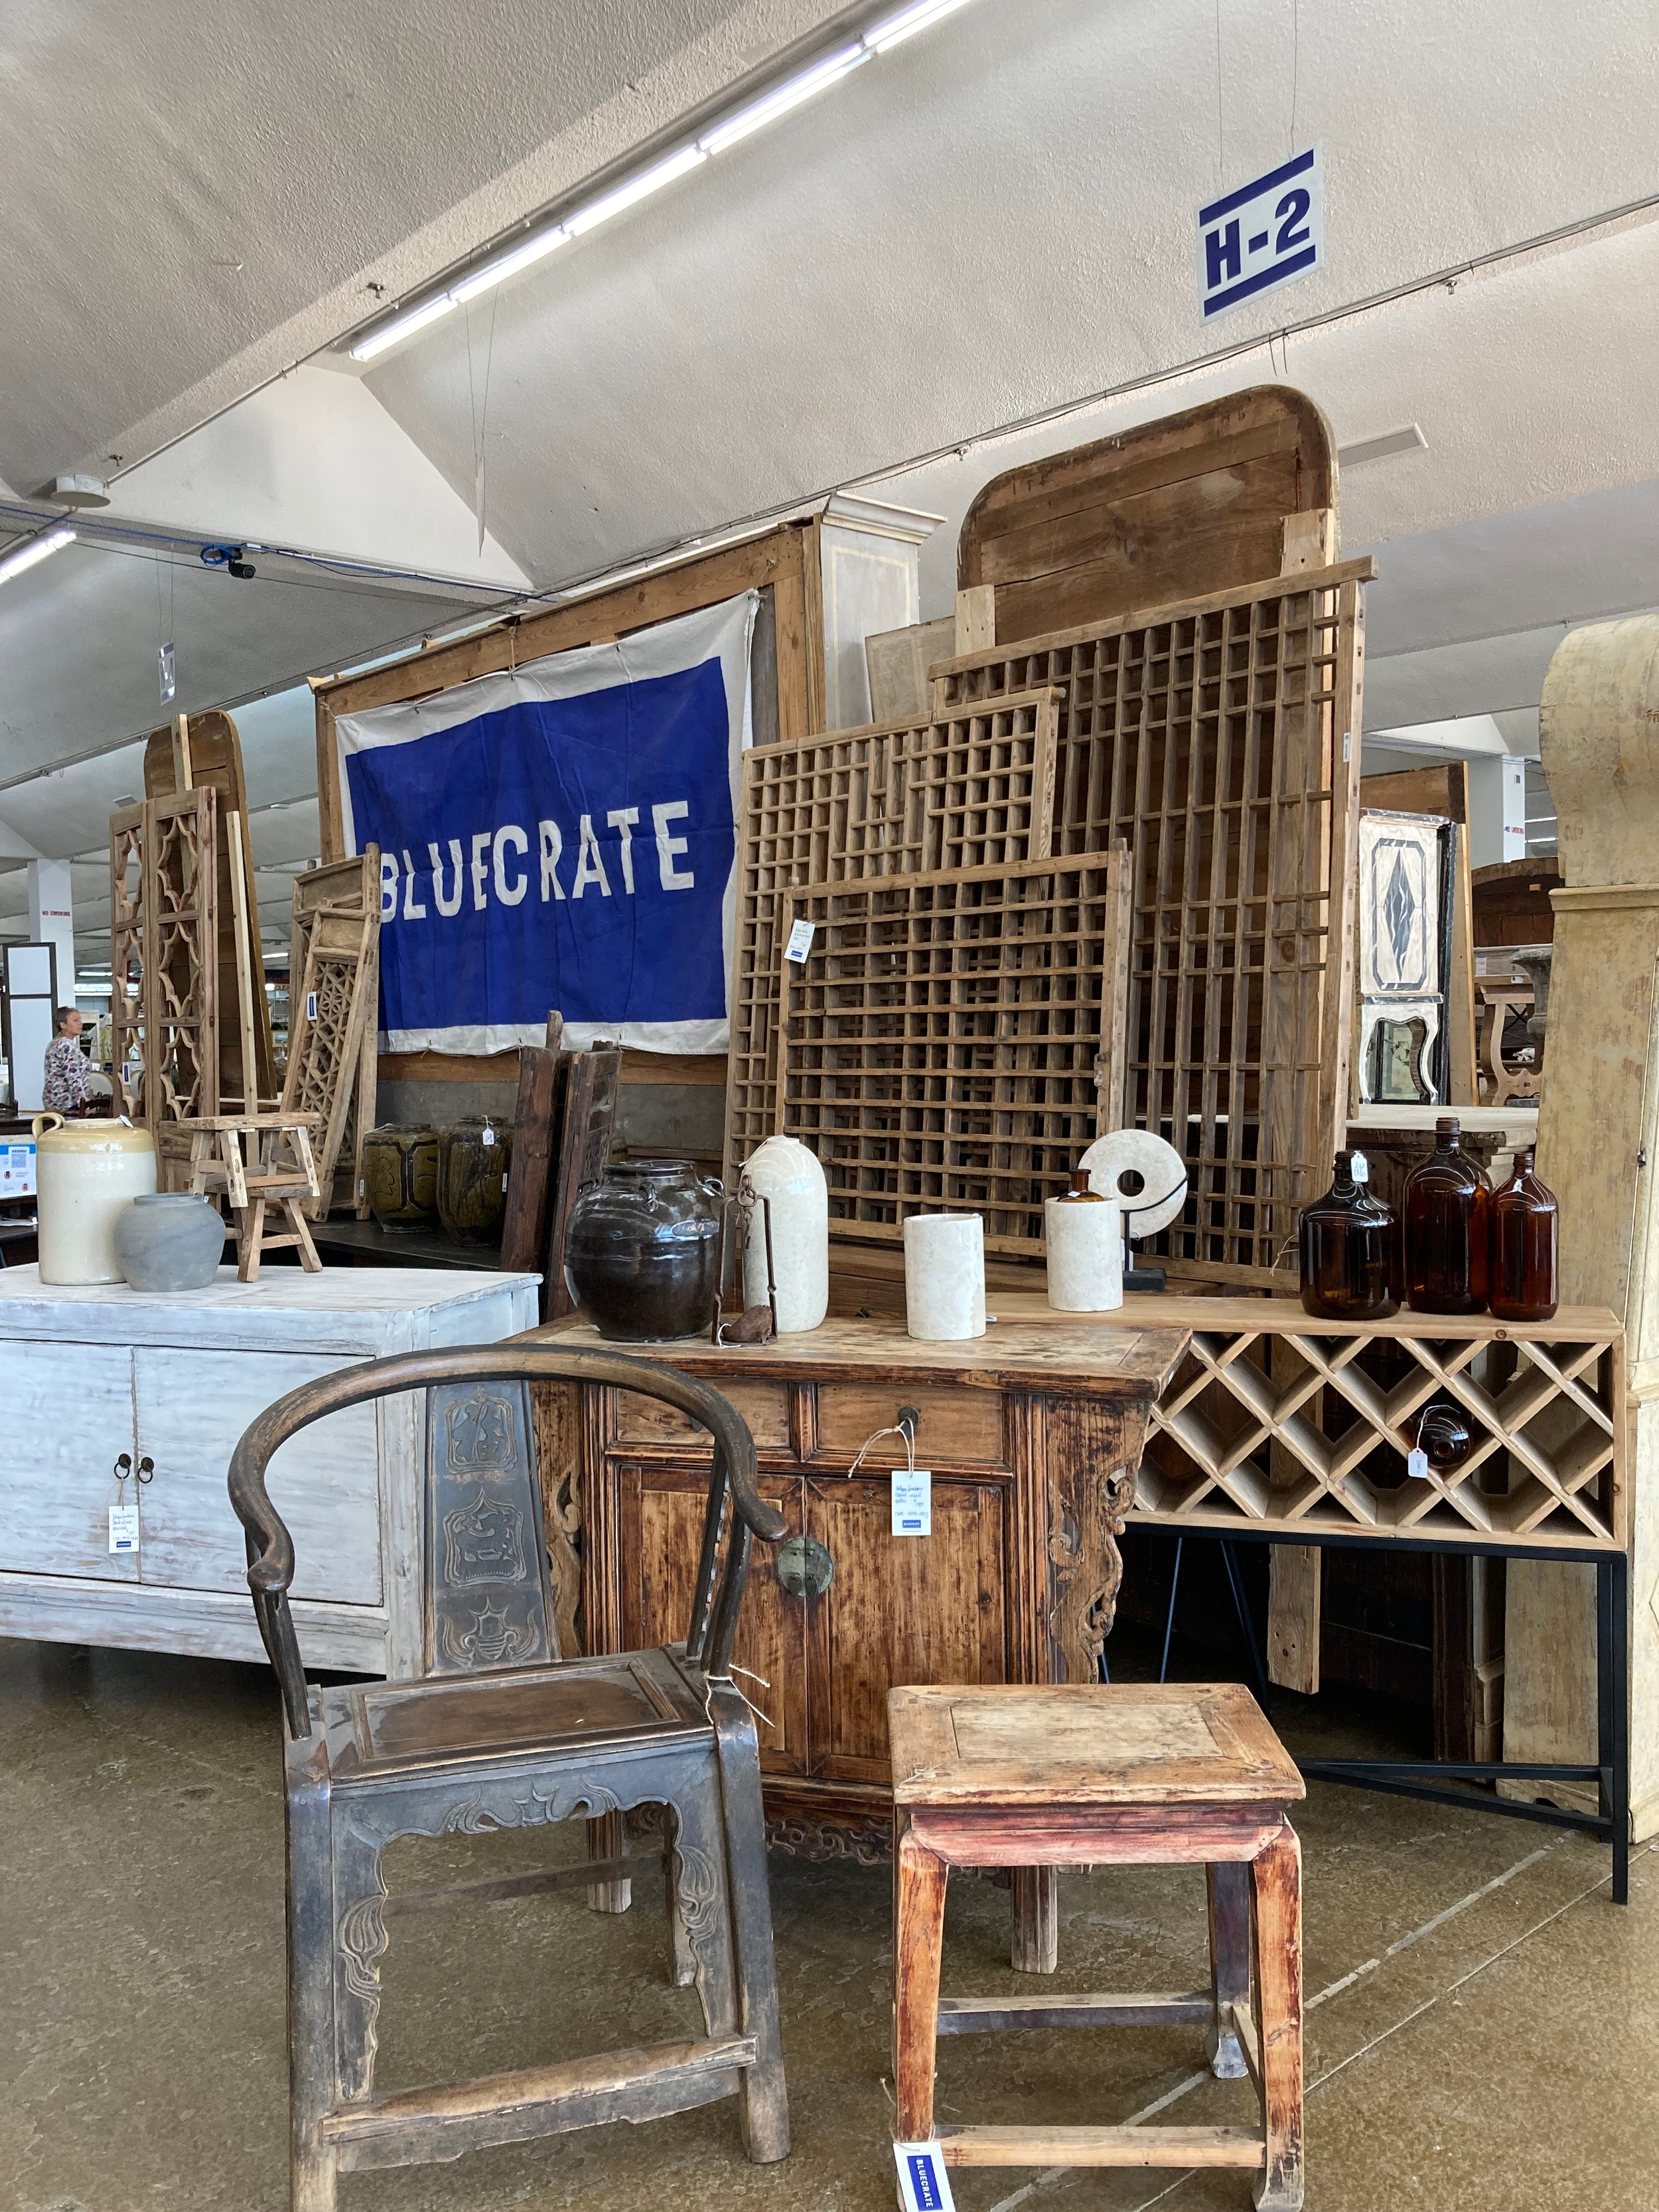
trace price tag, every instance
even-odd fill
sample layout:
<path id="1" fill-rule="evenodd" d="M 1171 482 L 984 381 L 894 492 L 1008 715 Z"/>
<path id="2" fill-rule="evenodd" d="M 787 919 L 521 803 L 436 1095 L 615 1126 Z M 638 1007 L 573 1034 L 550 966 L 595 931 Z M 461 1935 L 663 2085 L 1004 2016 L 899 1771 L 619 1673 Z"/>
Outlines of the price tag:
<path id="1" fill-rule="evenodd" d="M 481 1143 L 484 1149 L 493 1148 L 495 1142 L 495 1133 L 492 1126 L 486 1125 L 481 1135 Z"/>
<path id="2" fill-rule="evenodd" d="M 1351 1172 L 1352 1180 L 1358 1184 L 1369 1183 L 1369 1164 L 1366 1157 L 1361 1152 L 1355 1152 L 1351 1154 Z"/>
<path id="3" fill-rule="evenodd" d="M 318 994 L 313 991 L 307 994 L 306 1006 L 306 1017 L 307 1020 L 315 1022 L 318 1016 Z"/>
<path id="4" fill-rule="evenodd" d="M 927 1536 L 931 1534 L 931 1471 L 923 1469 L 895 1470 L 891 1474 L 891 1534 L 896 1536 Z"/>
<path id="5" fill-rule="evenodd" d="M 139 1543 L 139 1510 L 136 1502 L 111 1504 L 108 1510 L 108 1549 L 111 1553 L 137 1553 Z"/>
<path id="6" fill-rule="evenodd" d="M 791 962 L 804 965 L 810 954 L 815 933 L 815 925 L 806 920 L 797 920 L 793 926 L 786 950 L 786 958 Z"/>
<path id="7" fill-rule="evenodd" d="M 504 1194 L 507 1190 L 508 1182 L 508 1176 L 507 1172 L 503 1172 L 501 1178 L 501 1188 Z"/>
<path id="8" fill-rule="evenodd" d="M 1407 1455 L 1407 1467 L 1408 1479 L 1428 1480 L 1430 1476 L 1430 1464 L 1427 1453 L 1419 1447 L 1411 1450 Z"/>
<path id="9" fill-rule="evenodd" d="M 939 2144 L 936 2142 L 894 2143 L 893 2148 L 898 2172 L 900 2198 L 905 2212 L 955 2212 L 954 2203 Z"/>

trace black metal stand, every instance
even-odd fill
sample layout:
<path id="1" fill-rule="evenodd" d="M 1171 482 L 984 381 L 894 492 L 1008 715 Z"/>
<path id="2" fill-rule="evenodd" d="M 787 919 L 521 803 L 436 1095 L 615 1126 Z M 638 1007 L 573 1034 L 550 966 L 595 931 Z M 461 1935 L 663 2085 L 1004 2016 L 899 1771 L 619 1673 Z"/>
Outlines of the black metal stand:
<path id="1" fill-rule="evenodd" d="M 1591 1832 L 1610 1843 L 1613 1854 L 1613 1902 L 1628 1903 L 1629 1826 L 1628 1560 L 1626 1553 L 1574 1548 L 1553 1549 L 1542 1557 L 1595 1565 L 1597 1597 L 1597 1762 L 1595 1765 L 1432 1760 L 1310 1759 L 1297 1762 L 1304 1776 Z M 1166 1680 L 1183 1544 L 1188 1537 L 1209 1536 L 1218 1543 L 1261 1702 L 1268 1705 L 1268 1683 L 1233 1549 L 1236 1541 L 1289 1542 L 1321 1547 L 1376 1550 L 1379 1540 L 1306 1528 L 1242 1525 L 1226 1532 L 1194 1528 L 1178 1533 L 1158 1680 Z M 1501 1780 L 1595 1783 L 1601 1809 L 1594 1814 L 1546 1804 L 1526 1803 L 1445 1786 L 1452 1782 Z M 1389 1544 L 1418 1552 L 1507 1559 L 1538 1559 L 1540 1553 L 1527 1547 L 1389 1537 Z"/>

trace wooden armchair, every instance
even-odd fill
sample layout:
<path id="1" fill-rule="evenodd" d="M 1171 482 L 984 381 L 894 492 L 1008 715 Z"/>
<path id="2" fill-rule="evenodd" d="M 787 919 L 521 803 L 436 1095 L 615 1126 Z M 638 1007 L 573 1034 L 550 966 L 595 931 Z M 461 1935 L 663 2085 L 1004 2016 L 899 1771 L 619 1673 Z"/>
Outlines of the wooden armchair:
<path id="1" fill-rule="evenodd" d="M 280 1685 L 286 1723 L 293 2212 L 332 2212 L 339 2172 L 452 2159 L 467 2149 L 623 2118 L 635 2122 L 735 2095 L 748 2155 L 758 2163 L 784 2158 L 789 2147 L 754 1720 L 727 1672 L 753 1538 L 776 1542 L 787 1524 L 757 1493 L 755 1445 L 742 1416 L 709 1385 L 620 1353 L 508 1346 L 382 1358 L 294 1390 L 262 1413 L 238 1442 L 228 1477 L 231 1502 L 246 1531 L 253 1608 Z M 623 1814 L 645 1805 L 669 1808 L 665 1857 L 675 1982 L 696 1984 L 706 2037 L 534 2068 L 464 2084 L 377 2094 L 373 2081 L 387 1913 L 442 1903 L 485 1883 L 387 1898 L 380 1858 L 395 1838 L 534 1826 L 584 1815 L 620 1838 Z M 550 1649 L 550 1618 L 525 1388 L 532 1381 L 599 1382 L 674 1405 L 710 1432 L 714 1446 L 702 1555 L 684 1644 L 644 1652 L 561 1661 Z M 287 1595 L 295 1569 L 294 1545 L 264 1485 L 271 1455 L 296 1431 L 339 1408 L 420 1389 L 428 1394 L 427 1675 L 321 1690 L 306 1682 Z M 638 1861 L 623 1856 L 512 1880 L 511 1893 L 622 1881 Z"/>

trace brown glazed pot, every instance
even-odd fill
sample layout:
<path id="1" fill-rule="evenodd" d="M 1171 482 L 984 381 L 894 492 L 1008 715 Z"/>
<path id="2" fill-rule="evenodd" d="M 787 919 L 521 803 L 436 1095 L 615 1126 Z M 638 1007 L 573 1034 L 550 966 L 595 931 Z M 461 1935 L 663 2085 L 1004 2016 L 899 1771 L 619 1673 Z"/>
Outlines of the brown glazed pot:
<path id="1" fill-rule="evenodd" d="M 414 1125 L 383 1125 L 366 1133 L 362 1149 L 362 1172 L 368 1206 L 383 1230 L 392 1233 L 409 1233 L 436 1225 L 439 1139 L 434 1127 Z"/>
<path id="2" fill-rule="evenodd" d="M 671 1341 L 705 1332 L 709 1328 L 715 1291 L 723 1188 L 717 1181 L 702 1182 L 687 1159 L 641 1158 L 615 1163 L 579 1196 L 569 1218 L 565 1247 L 566 1272 L 572 1295 L 604 1337 L 621 1342 Z"/>
<path id="3" fill-rule="evenodd" d="M 437 1192 L 438 1210 L 444 1230 L 462 1242 L 486 1244 L 500 1241 L 511 1148 L 511 1126 L 489 1115 L 466 1116 L 441 1129 Z"/>

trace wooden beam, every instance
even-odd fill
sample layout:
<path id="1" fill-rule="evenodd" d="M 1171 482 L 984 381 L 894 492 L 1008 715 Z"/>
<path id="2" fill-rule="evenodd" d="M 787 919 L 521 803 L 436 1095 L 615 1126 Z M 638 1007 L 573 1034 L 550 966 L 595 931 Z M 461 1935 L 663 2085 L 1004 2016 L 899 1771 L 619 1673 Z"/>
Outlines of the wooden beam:
<path id="1" fill-rule="evenodd" d="M 1262 2140 L 1245 2129 L 1219 2127 L 945 2127 L 935 2130 L 942 2156 L 947 2166 L 1080 2166 L 1143 2168 L 1261 2168 L 1266 2159 Z"/>
<path id="2" fill-rule="evenodd" d="M 1270 1681 L 1307 1695 L 1317 1694 L 1320 1687 L 1321 1572 L 1322 1553 L 1317 1547 L 1277 1544 L 1270 1547 L 1267 1672 Z"/>

